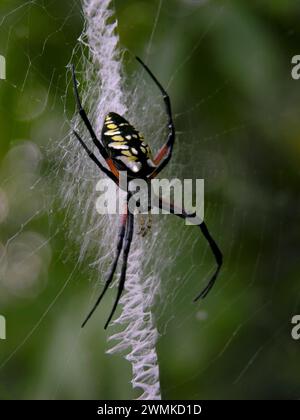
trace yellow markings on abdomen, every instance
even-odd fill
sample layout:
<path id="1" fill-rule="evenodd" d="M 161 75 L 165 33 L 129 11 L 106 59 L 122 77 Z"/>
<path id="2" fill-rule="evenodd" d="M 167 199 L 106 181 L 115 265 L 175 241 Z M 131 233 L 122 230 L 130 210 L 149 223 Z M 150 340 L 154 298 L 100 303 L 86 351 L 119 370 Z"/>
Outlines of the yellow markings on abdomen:
<path id="1" fill-rule="evenodd" d="M 122 153 L 123 155 L 128 157 L 130 161 L 136 161 L 138 160 L 137 157 L 132 155 L 132 153 L 128 150 L 123 150 Z"/>
<path id="2" fill-rule="evenodd" d="M 130 151 L 122 151 L 122 154 L 126 156 L 131 157 L 132 155 Z"/>
<path id="3" fill-rule="evenodd" d="M 124 138 L 123 137 L 119 135 L 116 135 L 112 137 L 112 140 L 117 141 L 124 141 Z"/>

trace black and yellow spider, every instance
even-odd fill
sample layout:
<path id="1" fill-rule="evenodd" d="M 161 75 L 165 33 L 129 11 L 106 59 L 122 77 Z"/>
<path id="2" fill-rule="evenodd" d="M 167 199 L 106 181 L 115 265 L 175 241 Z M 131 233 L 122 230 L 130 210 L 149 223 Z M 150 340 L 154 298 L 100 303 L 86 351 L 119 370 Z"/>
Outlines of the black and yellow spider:
<path id="1" fill-rule="evenodd" d="M 158 175 L 171 159 L 175 136 L 175 130 L 172 116 L 170 99 L 167 93 L 147 66 L 137 56 L 138 60 L 158 87 L 162 94 L 168 118 L 168 135 L 167 140 L 153 159 L 150 148 L 144 141 L 143 136 L 123 117 L 113 112 L 109 113 L 105 118 L 100 141 L 97 137 L 82 105 L 79 96 L 74 66 L 72 64 L 72 71 L 75 96 L 79 113 L 90 134 L 92 141 L 106 162 L 108 167 L 104 166 L 84 142 L 78 133 L 74 131 L 76 137 L 92 161 L 112 180 L 119 185 L 119 171 L 126 171 L 129 181 L 139 178 L 149 181 Z M 89 314 L 82 325 L 83 328 L 99 304 L 112 281 L 122 249 L 123 251 L 123 261 L 119 283 L 117 296 L 110 314 L 104 328 L 106 329 L 110 322 L 116 309 L 124 287 L 126 277 L 127 261 L 133 236 L 134 224 L 134 217 L 128 207 L 130 194 L 128 191 L 127 196 L 127 208 L 125 213 L 122 217 L 115 257 L 103 290 Z M 208 231 L 206 224 L 202 221 L 199 225 L 202 233 L 208 242 L 216 260 L 217 267 L 206 287 L 194 300 L 195 301 L 206 296 L 215 282 L 222 264 L 222 253 Z M 175 213 L 174 205 L 170 204 L 170 212 L 184 219 L 194 216 L 183 211 L 179 214 Z M 163 208 L 164 202 L 159 198 L 159 208 Z"/>

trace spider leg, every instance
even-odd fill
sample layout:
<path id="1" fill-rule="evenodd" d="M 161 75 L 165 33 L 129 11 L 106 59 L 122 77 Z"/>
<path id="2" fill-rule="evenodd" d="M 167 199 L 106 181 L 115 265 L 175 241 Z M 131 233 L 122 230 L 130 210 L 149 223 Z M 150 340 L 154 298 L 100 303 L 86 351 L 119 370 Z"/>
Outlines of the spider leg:
<path id="1" fill-rule="evenodd" d="M 170 98 L 168 94 L 160 83 L 145 63 L 138 57 L 135 57 L 144 68 L 155 83 L 158 87 L 162 94 L 165 105 L 168 118 L 168 128 L 169 132 L 168 137 L 166 142 L 158 152 L 154 159 L 154 163 L 159 166 L 157 167 L 150 176 L 152 178 L 158 175 L 158 174 L 167 164 L 171 158 L 172 154 L 173 147 L 175 139 L 175 129 L 172 114 Z"/>
<path id="2" fill-rule="evenodd" d="M 82 106 L 78 90 L 78 85 L 75 73 L 75 68 L 73 64 L 71 66 L 73 82 L 74 93 L 77 105 L 78 111 L 80 115 L 90 134 L 92 140 L 95 146 L 96 146 L 100 153 L 107 163 L 112 173 L 118 178 L 118 171 L 115 167 L 113 163 L 106 150 L 97 137 L 86 113 Z"/>
<path id="3" fill-rule="evenodd" d="M 217 263 L 217 266 L 211 278 L 206 286 L 194 300 L 194 302 L 201 298 L 204 299 L 212 288 L 216 281 L 223 262 L 223 257 L 222 253 L 217 244 L 211 235 L 204 221 L 199 222 L 196 226 L 200 226 L 199 227 L 202 233 L 208 243 Z M 183 219 L 192 218 L 190 217 L 195 217 L 195 213 L 189 215 L 184 209 L 180 212 L 176 210 L 175 206 L 171 203 L 165 203 L 161 198 L 157 197 L 160 209 L 166 208 L 166 205 L 171 213 Z"/>
<path id="4" fill-rule="evenodd" d="M 80 143 L 81 145 L 87 153 L 91 160 L 111 179 L 118 185 L 119 182 L 118 179 L 115 174 L 110 171 L 110 170 L 103 166 L 96 156 L 94 154 L 86 145 L 85 143 L 80 136 L 74 129 L 73 132 L 77 139 Z"/>
<path id="5" fill-rule="evenodd" d="M 201 298 L 205 298 L 215 283 L 223 262 L 223 256 L 217 244 L 211 235 L 206 225 L 203 221 L 199 226 L 203 235 L 209 244 L 212 251 L 215 257 L 217 263 L 217 267 L 214 273 L 209 281 L 207 285 L 194 300 L 194 302 Z"/>
<path id="6" fill-rule="evenodd" d="M 127 224 L 127 214 L 124 214 L 120 228 L 118 237 L 119 237 L 116 250 L 115 258 L 111 267 L 111 269 L 102 292 L 95 303 L 93 307 L 82 324 L 81 327 L 83 328 L 91 317 L 100 303 L 108 288 L 112 281 L 117 265 L 120 254 L 123 246 L 123 242 L 126 228 Z"/>
<path id="7" fill-rule="evenodd" d="M 78 110 L 79 113 L 90 134 L 91 138 L 93 142 L 100 152 L 104 159 L 108 159 L 108 155 L 105 149 L 98 139 L 95 133 L 87 115 L 84 109 L 83 109 L 79 95 L 78 88 L 78 84 L 75 73 L 75 68 L 73 64 L 71 66 L 73 83 L 74 93 Z"/>
<path id="8" fill-rule="evenodd" d="M 132 213 L 128 212 L 128 217 L 127 228 L 126 232 L 124 249 L 123 254 L 123 262 L 121 270 L 121 274 L 118 289 L 117 295 L 112 309 L 110 314 L 105 325 L 104 329 L 108 329 L 107 328 L 114 314 L 118 304 L 123 291 L 126 278 L 126 274 L 128 257 L 132 240 L 134 227 L 134 217 Z"/>

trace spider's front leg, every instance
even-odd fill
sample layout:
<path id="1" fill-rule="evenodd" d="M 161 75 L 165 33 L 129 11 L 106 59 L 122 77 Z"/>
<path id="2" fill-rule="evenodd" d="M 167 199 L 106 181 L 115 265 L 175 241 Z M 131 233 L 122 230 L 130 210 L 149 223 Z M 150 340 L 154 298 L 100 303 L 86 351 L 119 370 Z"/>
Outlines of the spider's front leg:
<path id="1" fill-rule="evenodd" d="M 201 298 L 205 298 L 214 285 L 217 278 L 223 262 L 223 257 L 222 253 L 217 244 L 211 235 L 204 221 L 198 221 L 200 222 L 194 225 L 199 227 L 203 235 L 207 241 L 214 256 L 217 264 L 217 267 L 214 272 L 206 286 L 194 300 L 194 302 Z M 194 218 L 196 213 L 191 214 L 187 213 L 183 208 L 180 213 L 172 203 L 165 203 L 160 197 L 156 197 L 159 205 L 157 206 L 161 209 L 168 210 L 173 214 L 183 219 Z"/>
<path id="2" fill-rule="evenodd" d="M 96 302 L 86 318 L 82 325 L 82 329 L 86 324 L 87 322 L 91 317 L 100 303 L 105 294 L 113 279 L 114 274 L 116 269 L 119 258 L 123 245 L 124 238 L 127 225 L 127 213 L 125 213 L 122 217 L 122 219 L 118 237 L 119 237 L 116 249 L 115 259 L 114 259 L 109 275 L 107 279 L 103 290 L 101 294 L 98 298 Z"/>
<path id="3" fill-rule="evenodd" d="M 121 274 L 119 282 L 118 291 L 116 299 L 110 314 L 104 328 L 106 329 L 108 326 L 114 314 L 122 294 L 124 288 L 126 277 L 127 265 L 129 253 L 132 241 L 134 228 L 134 215 L 130 212 L 128 210 L 128 216 L 126 232 L 124 249 L 123 254 L 123 262 L 121 270 Z"/>

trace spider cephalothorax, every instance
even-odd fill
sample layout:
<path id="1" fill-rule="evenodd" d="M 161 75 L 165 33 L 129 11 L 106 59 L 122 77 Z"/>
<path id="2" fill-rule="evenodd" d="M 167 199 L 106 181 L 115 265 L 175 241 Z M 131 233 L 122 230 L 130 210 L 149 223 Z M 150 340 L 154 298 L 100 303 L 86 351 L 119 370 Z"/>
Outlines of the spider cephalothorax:
<path id="1" fill-rule="evenodd" d="M 114 182 L 119 186 L 119 171 L 126 171 L 130 182 L 137 178 L 141 178 L 147 181 L 157 176 L 171 159 L 175 136 L 175 130 L 172 116 L 170 99 L 167 93 L 150 70 L 141 60 L 137 58 L 162 93 L 168 118 L 168 135 L 165 143 L 153 158 L 150 148 L 144 140 L 143 136 L 123 117 L 113 112 L 109 113 L 105 118 L 100 141 L 97 137 L 84 109 L 81 104 L 79 96 L 74 66 L 72 68 L 74 91 L 79 113 L 89 132 L 92 141 L 105 161 L 108 167 L 104 166 L 93 152 L 88 147 L 78 133 L 74 130 L 74 134 L 92 161 Z M 108 277 L 105 283 L 104 289 L 82 325 L 84 326 L 99 304 L 112 281 L 121 252 L 123 250 L 123 260 L 117 295 L 115 302 L 105 326 L 107 327 L 116 309 L 123 290 L 126 278 L 127 261 L 133 236 L 134 222 L 134 217 L 127 205 L 132 194 L 127 190 L 127 204 L 126 212 L 122 217 L 115 257 Z M 215 283 L 222 264 L 222 254 L 216 243 L 210 234 L 205 223 L 201 221 L 198 226 L 209 244 L 217 263 L 217 267 L 207 285 L 195 299 L 204 298 Z M 195 216 L 183 210 L 179 215 L 175 210 L 174 206 L 171 202 L 168 206 L 170 212 L 183 219 Z M 165 206 L 162 199 L 158 197 L 158 206 L 161 210 Z"/>
<path id="2" fill-rule="evenodd" d="M 127 171 L 128 178 L 145 178 L 152 172 L 156 166 L 153 161 L 152 154 L 149 145 L 145 143 L 144 138 L 127 120 L 118 114 L 111 111 L 105 118 L 101 136 L 103 145 L 107 151 L 108 154 L 119 171 Z"/>

